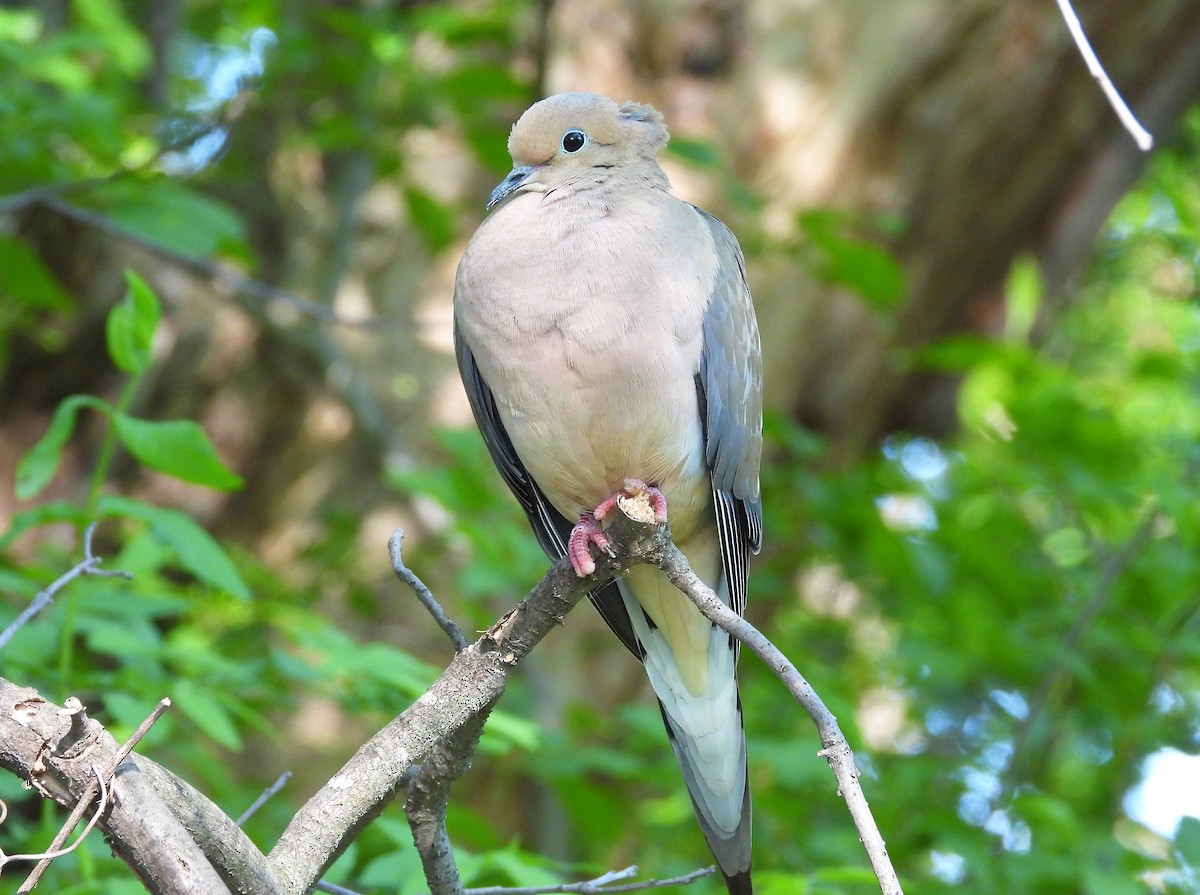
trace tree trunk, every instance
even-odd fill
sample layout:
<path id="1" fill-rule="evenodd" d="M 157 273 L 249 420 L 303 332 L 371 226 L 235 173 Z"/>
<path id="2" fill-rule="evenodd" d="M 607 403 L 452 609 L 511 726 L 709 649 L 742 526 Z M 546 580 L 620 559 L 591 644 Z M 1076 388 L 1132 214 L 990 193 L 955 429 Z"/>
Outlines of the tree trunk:
<path id="1" fill-rule="evenodd" d="M 742 179 L 766 200 L 757 223 L 781 243 L 794 237 L 796 212 L 816 206 L 899 215 L 903 230 L 889 245 L 903 266 L 907 287 L 904 303 L 883 321 L 843 289 L 820 283 L 797 252 L 750 259 L 763 336 L 770 403 L 831 437 L 839 454 L 854 455 L 895 429 L 943 433 L 954 427 L 954 389 L 947 380 L 910 368 L 911 351 L 956 331 L 992 331 L 1002 319 L 1002 282 L 1016 254 L 1031 251 L 1041 264 L 1051 295 L 1060 291 L 1086 258 L 1096 232 L 1145 162 L 1088 72 L 1055 5 L 1047 0 L 918 0 L 889 4 L 863 0 L 833 4 L 738 3 L 720 0 L 671 7 L 569 0 L 558 7 L 559 44 L 550 89 L 579 85 L 659 101 L 675 134 L 713 139 Z M 1120 91 L 1161 142 L 1200 91 L 1200 7 L 1188 0 L 1090 0 L 1077 9 L 1094 47 Z M 686 174 L 675 185 L 727 218 L 741 234 L 757 228 Z"/>

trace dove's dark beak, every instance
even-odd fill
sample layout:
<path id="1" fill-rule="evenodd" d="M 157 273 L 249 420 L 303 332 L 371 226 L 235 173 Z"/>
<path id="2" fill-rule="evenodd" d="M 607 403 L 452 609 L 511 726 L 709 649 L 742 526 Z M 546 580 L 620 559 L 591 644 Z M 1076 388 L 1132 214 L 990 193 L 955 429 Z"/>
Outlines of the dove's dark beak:
<path id="1" fill-rule="evenodd" d="M 533 167 L 528 165 L 515 167 L 494 190 L 489 197 L 486 207 L 489 211 L 512 193 L 521 187 L 533 171 Z"/>

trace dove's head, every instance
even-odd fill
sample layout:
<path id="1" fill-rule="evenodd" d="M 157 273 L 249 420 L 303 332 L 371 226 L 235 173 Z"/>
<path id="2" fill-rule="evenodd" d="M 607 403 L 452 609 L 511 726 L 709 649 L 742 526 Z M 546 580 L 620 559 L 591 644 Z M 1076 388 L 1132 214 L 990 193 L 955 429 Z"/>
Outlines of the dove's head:
<path id="1" fill-rule="evenodd" d="M 654 159 L 668 139 L 668 132 L 660 113 L 650 106 L 628 102 L 622 105 L 602 96 L 585 93 L 566 93 L 549 97 L 531 106 L 514 125 L 507 145 L 515 167 L 488 199 L 489 209 L 516 192 L 548 192 L 574 183 L 603 181 L 611 169 L 639 167 L 656 180 L 665 178 Z"/>

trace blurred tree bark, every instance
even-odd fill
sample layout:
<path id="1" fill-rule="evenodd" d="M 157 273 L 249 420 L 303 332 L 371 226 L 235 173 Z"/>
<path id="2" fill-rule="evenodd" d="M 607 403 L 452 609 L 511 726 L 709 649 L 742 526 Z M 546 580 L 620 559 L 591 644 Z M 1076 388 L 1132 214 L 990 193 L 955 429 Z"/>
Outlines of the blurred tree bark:
<path id="1" fill-rule="evenodd" d="M 729 172 L 762 200 L 749 208 L 730 201 L 729 179 L 672 166 L 678 191 L 726 217 L 746 243 L 765 342 L 769 402 L 831 438 L 834 458 L 852 458 L 894 429 L 944 434 L 955 426 L 953 382 L 917 369 L 912 351 L 951 332 L 994 332 L 1002 317 L 1002 281 L 1015 255 L 1031 251 L 1040 261 L 1053 297 L 1081 265 L 1107 212 L 1145 163 L 1088 74 L 1054 5 L 1043 0 L 925 0 L 883 5 L 867 0 L 830 4 L 704 0 L 644 4 L 615 0 L 562 0 L 531 4 L 509 65 L 528 68 L 548 91 L 587 89 L 652 101 L 662 108 L 677 137 L 715 143 Z M 250 487 L 238 496 L 232 531 L 249 539 L 337 494 L 371 504 L 375 489 L 357 487 L 392 449 L 419 456 L 421 434 L 432 420 L 466 420 L 465 405 L 448 412 L 430 405 L 457 391 L 446 336 L 428 333 L 429 320 L 444 323 L 459 242 L 431 251 L 404 208 L 404 190 L 414 183 L 457 210 L 459 239 L 473 228 L 493 173 L 457 171 L 463 162 L 445 155 L 446 122 L 379 118 L 380 69 L 370 62 L 357 69 L 360 81 L 322 89 L 315 76 L 289 84 L 281 76 L 239 114 L 228 153 L 205 182 L 244 215 L 260 275 L 349 316 L 377 315 L 393 325 L 366 331 L 338 330 L 319 320 L 299 326 L 253 307 L 233 368 L 262 371 L 228 383 L 261 422 L 238 440 Z M 1078 11 L 1113 79 L 1160 141 L 1200 90 L 1200 7 L 1189 0 L 1087 0 Z M 887 245 L 902 265 L 908 290 L 902 304 L 874 313 L 854 294 L 817 278 L 796 221 L 801 211 L 818 208 L 893 215 L 901 226 Z M 88 348 L 56 376 L 96 367 L 96 321 L 119 287 L 116 266 L 129 260 L 107 235 L 60 238 L 64 226 L 35 207 L 21 226 L 76 294 L 101 311 L 83 316 L 76 335 Z M 178 344 L 205 345 L 174 354 L 159 374 L 163 383 L 177 383 L 189 367 L 224 350 L 200 314 L 193 314 Z M 362 127 L 359 147 L 295 148 L 318 108 Z M 407 141 L 394 174 L 380 157 L 387 127 Z M 356 47 L 310 23 L 312 39 L 353 60 Z M 216 385 L 194 397 L 193 417 L 211 416 Z M 26 374 L 19 351 L 9 372 L 9 395 Z M 519 109 L 489 109 L 499 131 Z M 177 388 L 164 386 L 146 399 L 180 401 Z M 45 401 L 82 385 L 61 384 Z M 304 484 L 303 499 L 284 498 Z"/>
<path id="2" fill-rule="evenodd" d="M 121 295 L 121 266 L 137 266 L 158 288 L 167 307 L 166 350 L 133 409 L 144 416 L 198 418 L 248 485 L 230 497 L 155 481 L 142 483 L 142 495 L 184 506 L 273 565 L 328 591 L 336 613 L 347 585 L 297 563 L 330 504 L 361 520 L 395 511 L 401 496 L 378 487 L 384 464 L 433 465 L 427 433 L 435 422 L 470 423 L 450 352 L 449 300 L 457 257 L 505 160 L 497 154 L 490 171 L 466 148 L 480 129 L 501 136 L 529 97 L 460 108 L 427 97 L 425 79 L 482 59 L 521 78 L 533 93 L 588 90 L 652 102 L 663 111 L 677 140 L 706 140 L 716 146 L 724 174 L 668 161 L 678 192 L 723 217 L 744 240 L 764 337 L 769 403 L 830 438 L 833 462 L 851 460 L 893 430 L 945 434 L 955 427 L 955 383 L 915 367 L 914 351 L 950 333 L 999 331 L 1005 273 L 1021 251 L 1037 257 L 1049 288 L 1048 314 L 1088 254 L 1109 210 L 1146 163 L 1088 75 L 1052 0 L 846 0 L 837 4 L 770 0 L 530 0 L 508 40 L 482 50 L 408 32 L 412 85 L 397 85 L 356 28 L 328 26 L 370 14 L 386 48 L 382 16 L 401 33 L 415 4 L 283 4 L 277 31 L 292 68 L 268 58 L 264 83 L 231 121 L 228 151 L 195 182 L 236 209 L 246 225 L 251 273 L 343 316 L 372 318 L 380 325 L 351 329 L 231 292 L 145 248 L 39 204 L 23 208 L 13 225 L 81 302 L 55 356 L 28 342 L 15 344 L 0 391 L 1 455 L 11 461 L 42 434 L 55 402 L 71 392 L 115 390 L 116 376 L 104 356 L 103 314 Z M 1101 59 L 1134 110 L 1162 142 L 1200 90 L 1200 5 L 1193 0 L 1079 0 L 1078 12 Z M 799 213 L 832 208 L 857 216 L 890 215 L 901 225 L 886 241 L 905 273 L 906 298 L 889 312 L 873 311 L 851 291 L 821 281 L 805 248 Z M 634 662 L 591 676 L 568 664 L 588 662 L 568 641 L 601 626 L 585 615 L 556 636 L 555 674 L 589 679 L 589 695 L 603 703 L 646 684 Z M 170 32 L 189 30 L 199 7 L 172 3 L 144 28 L 154 36 L 156 65 L 145 91 L 163 104 Z M 363 539 L 359 572 L 392 593 L 383 540 L 398 522 L 419 534 L 440 522 L 428 512 L 419 520 L 392 515 Z M 415 647 L 405 603 L 382 599 L 368 636 Z M 422 232 L 405 190 L 418 188 L 446 209 L 448 236 L 439 245 Z M 542 828 L 549 850 L 564 849 L 565 831 Z M 86 483 L 88 462 L 80 457 L 63 477 Z M 541 722 L 552 730 L 562 705 L 545 703 Z"/>
<path id="3" fill-rule="evenodd" d="M 895 429 L 944 434 L 955 425 L 953 384 L 911 367 L 911 350 L 952 332 L 991 331 L 1001 322 L 1002 280 L 1018 252 L 1034 253 L 1053 297 L 1085 261 L 1097 230 L 1146 160 L 1115 118 L 1086 69 L 1053 2 L 1026 0 L 924 0 L 887 4 L 863 0 L 831 4 L 749 3 L 728 0 L 650 5 L 567 0 L 558 7 L 560 43 L 554 88 L 597 83 L 611 92 L 656 98 L 673 124 L 708 133 L 726 148 L 740 177 L 767 199 L 762 219 L 774 234 L 790 235 L 797 209 L 824 207 L 896 214 L 904 228 L 891 244 L 907 275 L 907 298 L 893 316 L 881 322 L 850 294 L 815 281 L 799 260 L 775 257 L 751 260 L 768 367 L 769 401 L 831 437 L 840 456 L 852 456 Z M 1177 116 L 1200 96 L 1200 7 L 1188 0 L 1082 0 L 1077 9 L 1103 63 L 1137 114 L 1160 140 L 1169 139 Z"/>

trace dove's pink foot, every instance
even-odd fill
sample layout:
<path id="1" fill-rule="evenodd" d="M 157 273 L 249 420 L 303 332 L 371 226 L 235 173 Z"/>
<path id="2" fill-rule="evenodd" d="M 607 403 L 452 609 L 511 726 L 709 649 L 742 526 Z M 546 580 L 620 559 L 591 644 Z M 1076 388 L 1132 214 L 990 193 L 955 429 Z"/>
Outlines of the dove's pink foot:
<path id="1" fill-rule="evenodd" d="M 604 520 L 617 506 L 619 501 L 622 497 L 629 498 L 642 494 L 646 496 L 655 515 L 655 522 L 660 523 L 667 521 L 667 509 L 665 497 L 660 489 L 649 485 L 639 479 L 624 479 L 622 490 L 613 494 L 598 506 L 592 515 L 598 520 Z"/>
<path id="2" fill-rule="evenodd" d="M 582 513 L 577 523 L 573 528 L 569 537 L 567 554 L 578 577 L 587 577 L 595 572 L 596 564 L 590 553 L 590 545 L 594 544 L 597 548 L 611 556 L 614 552 L 609 540 L 604 534 L 594 514 L 590 513 Z"/>

